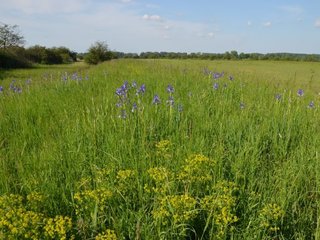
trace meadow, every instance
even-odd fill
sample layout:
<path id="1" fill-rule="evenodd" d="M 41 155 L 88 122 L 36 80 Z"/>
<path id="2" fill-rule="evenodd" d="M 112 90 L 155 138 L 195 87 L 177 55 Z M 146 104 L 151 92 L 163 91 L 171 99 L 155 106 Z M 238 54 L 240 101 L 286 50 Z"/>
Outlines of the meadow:
<path id="1" fill-rule="evenodd" d="M 0 77 L 0 239 L 201 239 L 320 239 L 320 161 L 319 157 L 320 135 L 319 114 L 320 90 L 320 64 L 303 62 L 257 61 L 153 60 L 113 60 L 93 67 L 81 63 L 46 67 L 40 66 L 34 69 L 2 71 Z"/>

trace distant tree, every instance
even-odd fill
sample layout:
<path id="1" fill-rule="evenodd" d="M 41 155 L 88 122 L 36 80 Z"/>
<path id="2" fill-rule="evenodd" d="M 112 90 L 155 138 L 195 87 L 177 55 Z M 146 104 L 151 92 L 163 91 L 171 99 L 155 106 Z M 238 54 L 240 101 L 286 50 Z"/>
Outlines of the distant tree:
<path id="1" fill-rule="evenodd" d="M 0 23 L 0 49 L 5 49 L 13 47 L 18 47 L 23 45 L 25 41 L 23 36 L 21 36 L 18 30 L 18 26 L 16 25 L 10 25 L 2 23 Z"/>
<path id="2" fill-rule="evenodd" d="M 90 64 L 96 64 L 100 63 L 104 61 L 111 60 L 112 58 L 112 53 L 113 52 L 109 51 L 108 46 L 105 42 L 97 41 L 88 49 L 88 53 L 85 56 L 85 62 L 89 63 Z"/>

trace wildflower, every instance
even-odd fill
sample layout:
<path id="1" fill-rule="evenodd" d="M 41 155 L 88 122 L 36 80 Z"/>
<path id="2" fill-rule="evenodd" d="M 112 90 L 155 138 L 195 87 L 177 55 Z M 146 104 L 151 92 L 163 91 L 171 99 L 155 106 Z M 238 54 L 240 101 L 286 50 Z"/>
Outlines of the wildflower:
<path id="1" fill-rule="evenodd" d="M 164 167 L 154 167 L 156 168 L 151 168 L 147 170 L 147 171 L 149 175 L 156 183 L 160 183 L 163 184 L 163 182 L 168 181 L 168 180 L 171 176 L 171 174 L 169 170 Z"/>
<path id="2" fill-rule="evenodd" d="M 304 96 L 304 90 L 302 89 L 298 89 L 297 94 L 300 98 L 301 97 Z"/>
<path id="3" fill-rule="evenodd" d="M 173 106 L 174 104 L 174 100 L 173 96 L 169 96 L 169 100 L 168 98 L 167 103 L 169 106 Z"/>
<path id="4" fill-rule="evenodd" d="M 135 112 L 136 111 L 138 107 L 136 103 L 133 103 L 132 108 L 132 110 L 130 111 Z"/>
<path id="5" fill-rule="evenodd" d="M 167 87 L 167 92 L 171 94 L 172 92 L 173 94 L 174 90 L 173 86 L 169 84 Z"/>
<path id="6" fill-rule="evenodd" d="M 127 91 L 129 89 L 129 85 L 128 81 L 125 81 L 123 85 L 121 87 L 123 91 Z"/>
<path id="7" fill-rule="evenodd" d="M 198 212 L 196 210 L 196 199 L 191 196 L 187 194 L 181 195 L 172 195 L 166 196 L 161 199 L 159 203 L 160 206 L 152 211 L 152 216 L 153 214 L 154 219 L 159 220 L 163 225 L 167 225 L 170 220 L 175 225 L 183 224 L 188 222 L 196 217 Z"/>
<path id="8" fill-rule="evenodd" d="M 30 85 L 31 83 L 31 79 L 27 79 L 25 83 L 27 84 L 25 85 Z"/>
<path id="9" fill-rule="evenodd" d="M 137 92 L 137 94 L 144 94 L 146 89 L 145 84 L 142 84 Z"/>
<path id="10" fill-rule="evenodd" d="M 213 176 L 212 172 L 216 163 L 215 161 L 201 154 L 194 154 L 196 155 L 191 155 L 187 160 L 186 158 L 185 163 L 182 169 L 178 175 L 178 179 L 181 180 L 186 183 L 202 183 L 206 182 L 211 181 Z"/>
<path id="11" fill-rule="evenodd" d="M 314 108 L 315 106 L 314 101 L 311 101 L 308 106 L 310 108 Z"/>
<path id="12" fill-rule="evenodd" d="M 218 79 L 220 78 L 225 74 L 223 72 L 221 73 L 216 72 L 215 73 L 214 72 L 212 76 L 214 79 Z"/>
<path id="13" fill-rule="evenodd" d="M 79 79 L 78 72 L 77 74 L 76 72 L 72 74 L 71 77 L 72 80 L 78 80 Z"/>
<path id="14" fill-rule="evenodd" d="M 156 94 L 153 99 L 152 103 L 157 105 L 161 103 L 160 97 Z"/>
<path id="15" fill-rule="evenodd" d="M 3 88 L 4 87 L 0 86 L 0 92 L 3 92 Z"/>
<path id="16" fill-rule="evenodd" d="M 118 96 L 122 96 L 123 94 L 122 88 L 118 88 L 116 89 L 116 93 Z"/>
<path id="17" fill-rule="evenodd" d="M 155 144 L 157 151 L 157 155 L 167 158 L 171 156 L 170 155 L 169 153 L 172 146 L 172 143 L 168 140 L 162 140 Z"/>
<path id="18" fill-rule="evenodd" d="M 238 221 L 238 218 L 235 213 L 235 208 L 237 201 L 237 199 L 234 193 L 237 189 L 237 186 L 232 182 L 226 182 L 218 182 L 213 188 L 214 192 L 212 194 L 204 196 L 200 201 L 200 207 L 205 214 L 206 218 L 206 221 L 214 227 L 215 232 L 210 233 L 216 237 L 213 239 L 225 239 L 223 238 L 230 228 L 230 225 Z M 209 238 L 213 240 L 212 236 Z"/>
<path id="19" fill-rule="evenodd" d="M 219 88 L 219 84 L 218 83 L 214 83 L 213 87 L 215 91 L 216 90 Z"/>
<path id="20" fill-rule="evenodd" d="M 259 216 L 260 218 L 260 223 L 262 228 L 270 231 L 271 232 L 275 232 L 279 230 L 280 230 L 281 219 L 284 217 L 285 213 L 282 209 L 281 207 L 276 204 L 268 204 L 264 206 L 264 207 L 260 212 Z"/>
<path id="21" fill-rule="evenodd" d="M 15 92 L 18 93 L 22 93 L 22 89 L 20 87 L 16 87 Z"/>
<path id="22" fill-rule="evenodd" d="M 95 240 L 116 240 L 118 239 L 116 235 L 114 230 L 107 229 L 107 230 L 102 233 L 99 233 L 95 238 Z"/>
<path id="23" fill-rule="evenodd" d="M 276 100 L 280 101 L 282 97 L 281 94 L 276 94 L 275 97 Z"/>
<path id="24" fill-rule="evenodd" d="M 133 88 L 137 88 L 137 84 L 136 81 L 133 81 L 131 85 Z"/>
<path id="25" fill-rule="evenodd" d="M 230 82 L 231 81 L 235 80 L 234 79 L 234 78 L 231 74 L 229 77 Z"/>
<path id="26" fill-rule="evenodd" d="M 245 107 L 245 105 L 242 101 L 240 104 L 240 109 L 244 109 Z"/>
<path id="27" fill-rule="evenodd" d="M 117 108 L 118 107 L 122 107 L 123 104 L 121 102 L 117 102 L 119 103 L 116 103 Z"/>

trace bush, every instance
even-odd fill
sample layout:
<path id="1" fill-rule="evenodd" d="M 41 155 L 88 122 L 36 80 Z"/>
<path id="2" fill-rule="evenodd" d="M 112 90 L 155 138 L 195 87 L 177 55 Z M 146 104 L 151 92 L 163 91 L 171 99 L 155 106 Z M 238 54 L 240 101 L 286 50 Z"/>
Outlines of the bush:
<path id="1" fill-rule="evenodd" d="M 85 62 L 89 63 L 90 64 L 96 64 L 100 63 L 104 61 L 111 60 L 112 58 L 112 52 L 108 50 L 108 45 L 104 42 L 99 42 L 94 43 L 89 49 L 87 54 L 85 56 Z"/>
<path id="2" fill-rule="evenodd" d="M 21 51 L 24 51 L 20 49 L 18 50 L 0 50 L 0 68 L 6 69 L 17 68 L 24 68 L 31 67 L 32 64 L 26 59 Z"/>

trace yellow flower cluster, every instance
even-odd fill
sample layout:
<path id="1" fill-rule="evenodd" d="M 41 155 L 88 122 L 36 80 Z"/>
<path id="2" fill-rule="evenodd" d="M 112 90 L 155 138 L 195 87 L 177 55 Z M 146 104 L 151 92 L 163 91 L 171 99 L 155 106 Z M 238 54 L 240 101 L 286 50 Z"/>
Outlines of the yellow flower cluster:
<path id="1" fill-rule="evenodd" d="M 110 168 L 102 168 L 100 169 L 96 169 L 95 174 L 95 181 L 97 184 L 101 184 L 104 183 L 107 178 L 110 174 L 111 172 Z"/>
<path id="2" fill-rule="evenodd" d="M 173 179 L 173 175 L 167 168 L 163 167 L 156 167 L 154 168 L 150 168 L 147 172 L 153 181 L 155 185 L 155 186 L 151 188 L 153 192 L 158 193 L 167 193 L 170 189 L 173 184 L 172 179 Z M 150 192 L 149 187 L 147 184 L 144 189 Z"/>
<path id="3" fill-rule="evenodd" d="M 28 239 L 39 239 L 41 235 L 41 227 L 43 223 L 44 216 L 41 214 L 32 211 L 28 211 L 20 206 L 19 208 L 15 208 L 6 211 L 0 210 L 0 232 L 6 237 L 2 239 L 19 239 L 23 238 Z"/>
<path id="4" fill-rule="evenodd" d="M 135 171 L 131 170 L 119 170 L 117 174 L 117 177 L 116 178 L 120 181 L 126 181 L 131 178 L 135 176 Z"/>
<path id="5" fill-rule="evenodd" d="M 147 171 L 149 175 L 154 181 L 158 183 L 162 183 L 169 180 L 171 176 L 171 174 L 169 170 L 164 167 L 154 167 L 156 168 L 151 168 Z"/>
<path id="6" fill-rule="evenodd" d="M 28 209 L 35 211 L 40 211 L 42 206 L 46 199 L 46 196 L 37 192 L 31 192 L 31 193 L 27 195 L 26 200 L 27 198 L 27 205 Z"/>
<path id="7" fill-rule="evenodd" d="M 112 197 L 112 192 L 104 188 L 100 188 L 100 189 L 91 190 L 87 190 L 80 192 L 79 192 L 74 195 L 74 199 L 76 204 L 75 209 L 76 207 L 76 214 L 79 215 L 84 214 L 82 213 L 90 212 L 94 211 L 95 207 L 98 206 L 99 210 L 102 211 L 106 208 L 106 204 L 108 200 Z"/>
<path id="8" fill-rule="evenodd" d="M 70 217 L 59 216 L 59 214 L 57 217 L 51 218 L 46 219 L 44 228 L 45 232 L 45 236 L 50 238 L 52 239 L 56 239 L 65 240 L 67 236 L 67 234 L 72 228 L 72 221 Z"/>
<path id="9" fill-rule="evenodd" d="M 127 169 L 128 170 L 119 170 L 116 177 L 117 179 L 117 186 L 118 190 L 124 193 L 124 192 L 131 191 L 134 186 L 135 186 L 133 183 L 135 179 L 136 173 L 136 171 Z"/>
<path id="10" fill-rule="evenodd" d="M 262 228 L 271 232 L 275 232 L 281 229 L 279 227 L 281 220 L 283 217 L 285 213 L 281 208 L 280 206 L 274 203 L 272 204 L 268 204 L 261 210 L 259 215 L 260 219 L 260 223 Z"/>
<path id="11" fill-rule="evenodd" d="M 160 201 L 158 206 L 152 211 L 153 216 L 156 220 L 160 221 L 162 225 L 166 225 L 172 220 L 174 221 L 170 222 L 175 225 L 180 224 L 187 223 L 191 220 L 197 216 L 196 203 L 197 203 L 196 199 L 191 196 L 187 194 L 181 195 L 171 195 L 163 197 Z"/>
<path id="12" fill-rule="evenodd" d="M 200 208 L 206 212 L 207 220 L 207 224 L 210 224 L 217 239 L 222 238 L 226 233 L 230 225 L 238 221 L 238 219 L 235 213 L 235 208 L 237 200 L 238 199 L 234 196 L 234 192 L 238 190 L 238 189 L 235 183 L 231 182 L 222 181 L 217 183 L 213 188 L 213 193 L 204 197 L 200 200 Z"/>
<path id="13" fill-rule="evenodd" d="M 107 230 L 102 233 L 98 234 L 95 238 L 95 240 L 117 240 L 117 237 L 114 231 L 114 230 L 107 229 Z"/>
<path id="14" fill-rule="evenodd" d="M 43 213 L 28 210 L 27 207 L 34 207 L 34 205 L 30 205 L 29 203 L 34 201 L 38 203 L 44 201 L 43 195 L 33 192 L 26 197 L 27 201 L 26 207 L 23 203 L 23 197 L 19 195 L 8 195 L 0 196 L 0 239 L 32 239 L 36 240 L 41 239 L 66 239 L 67 234 L 72 228 L 72 222 L 70 217 L 57 216 L 54 218 L 47 218 Z"/>
<path id="15" fill-rule="evenodd" d="M 156 152 L 158 156 L 166 158 L 170 158 L 171 154 L 170 156 L 169 152 L 172 145 L 170 141 L 168 140 L 162 140 L 157 143 L 156 144 L 156 151 L 158 152 Z"/>
<path id="16" fill-rule="evenodd" d="M 181 172 L 179 173 L 178 178 L 179 179 L 185 182 L 196 183 L 201 183 L 205 182 L 210 181 L 213 179 L 212 172 L 213 174 L 213 169 L 216 163 L 215 161 L 201 154 L 196 154 L 186 159 L 185 164 Z"/>

